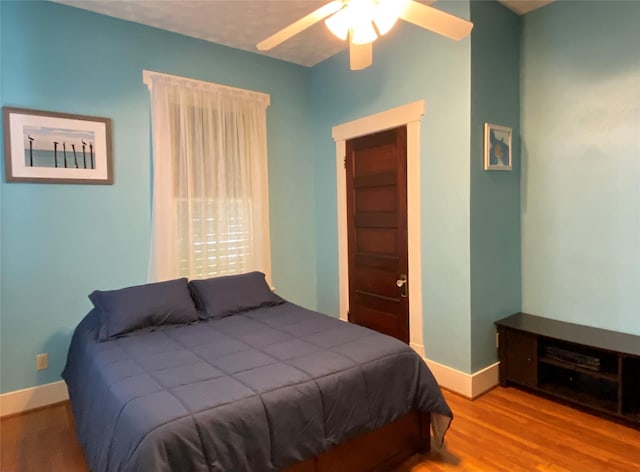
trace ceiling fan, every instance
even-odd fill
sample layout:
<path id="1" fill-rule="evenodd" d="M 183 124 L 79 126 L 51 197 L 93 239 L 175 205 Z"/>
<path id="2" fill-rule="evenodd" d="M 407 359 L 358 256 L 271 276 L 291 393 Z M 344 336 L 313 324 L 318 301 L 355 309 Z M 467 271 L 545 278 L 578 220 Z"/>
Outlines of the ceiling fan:
<path id="1" fill-rule="evenodd" d="M 350 62 L 350 70 L 360 70 L 372 65 L 372 44 L 374 40 L 390 31 L 399 18 L 454 40 L 459 40 L 467 36 L 473 27 L 471 22 L 413 0 L 333 0 L 257 44 L 258 50 L 264 51 L 272 49 L 313 25 L 323 20 L 331 32 L 341 40 L 349 40 Z"/>

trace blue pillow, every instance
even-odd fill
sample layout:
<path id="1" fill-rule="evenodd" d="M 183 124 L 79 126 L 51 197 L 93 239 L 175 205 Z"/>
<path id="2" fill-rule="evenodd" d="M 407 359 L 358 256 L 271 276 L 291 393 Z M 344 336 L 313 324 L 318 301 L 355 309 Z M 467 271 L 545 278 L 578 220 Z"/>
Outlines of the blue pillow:
<path id="1" fill-rule="evenodd" d="M 274 306 L 286 302 L 281 298 L 273 293 L 266 282 L 264 273 L 258 272 L 251 272 L 244 274 L 218 277 L 202 280 L 193 280 L 189 282 L 199 308 L 203 313 L 205 318 L 218 318 L 264 306 Z"/>
<path id="2" fill-rule="evenodd" d="M 100 312 L 101 327 L 99 333 L 99 339 L 103 341 L 139 329 L 170 324 L 184 324 L 199 320 L 199 315 L 191 296 L 186 277 L 174 280 L 148 284 L 109 291 L 102 291 L 96 290 L 89 295 L 90 300 Z"/>

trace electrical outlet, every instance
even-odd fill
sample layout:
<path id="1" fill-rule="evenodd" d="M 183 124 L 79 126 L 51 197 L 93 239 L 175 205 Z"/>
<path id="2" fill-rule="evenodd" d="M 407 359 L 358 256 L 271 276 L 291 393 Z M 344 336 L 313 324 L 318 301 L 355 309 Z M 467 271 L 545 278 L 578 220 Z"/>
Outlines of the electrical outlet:
<path id="1" fill-rule="evenodd" d="M 40 354 L 36 355 L 36 369 L 39 370 L 44 370 L 48 368 L 48 354 L 46 353 L 42 353 L 44 354 Z"/>

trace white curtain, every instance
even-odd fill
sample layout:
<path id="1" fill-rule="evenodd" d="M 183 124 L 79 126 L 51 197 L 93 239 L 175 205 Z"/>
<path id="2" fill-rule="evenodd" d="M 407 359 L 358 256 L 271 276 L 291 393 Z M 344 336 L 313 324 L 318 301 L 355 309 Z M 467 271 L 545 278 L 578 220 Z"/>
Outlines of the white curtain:
<path id="1" fill-rule="evenodd" d="M 269 95 L 179 77 L 145 71 L 145 82 L 150 88 L 153 144 L 153 195 L 151 255 L 149 269 L 149 281 L 165 280 L 178 277 L 201 278 L 258 270 L 265 273 L 269 282 L 271 273 L 269 226 L 266 126 L 266 109 L 269 104 Z"/>

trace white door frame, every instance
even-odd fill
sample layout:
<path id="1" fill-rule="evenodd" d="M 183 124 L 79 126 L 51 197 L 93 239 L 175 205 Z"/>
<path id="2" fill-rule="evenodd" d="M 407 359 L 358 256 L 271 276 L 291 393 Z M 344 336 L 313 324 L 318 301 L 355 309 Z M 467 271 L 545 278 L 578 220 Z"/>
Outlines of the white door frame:
<path id="1" fill-rule="evenodd" d="M 336 143 L 337 210 L 338 222 L 339 284 L 339 299 L 340 319 L 347 321 L 348 303 L 348 253 L 346 183 L 346 171 L 344 165 L 347 140 L 406 125 L 407 129 L 407 193 L 408 239 L 409 301 L 410 346 L 424 358 L 422 306 L 420 188 L 420 122 L 425 111 L 424 99 L 402 106 L 335 126 L 332 130 L 332 136 Z"/>

